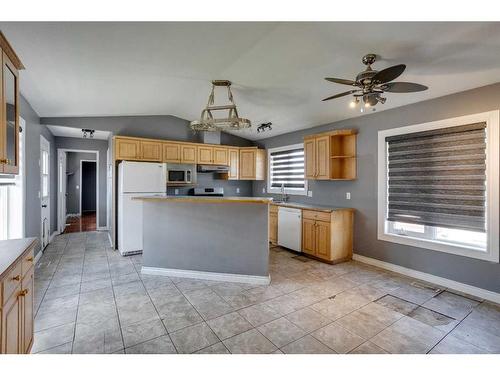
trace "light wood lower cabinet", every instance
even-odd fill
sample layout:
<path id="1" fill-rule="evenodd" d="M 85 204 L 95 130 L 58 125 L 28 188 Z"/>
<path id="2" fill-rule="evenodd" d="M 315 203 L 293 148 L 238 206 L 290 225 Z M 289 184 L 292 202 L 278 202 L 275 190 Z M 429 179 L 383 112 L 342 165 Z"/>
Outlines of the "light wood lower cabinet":
<path id="1" fill-rule="evenodd" d="M 20 354 L 29 353 L 33 344 L 34 330 L 34 277 L 33 254 L 35 242 L 34 240 L 26 251 L 18 258 L 0 278 L 0 353 L 5 354 Z"/>
<path id="2" fill-rule="evenodd" d="M 302 249 L 304 253 L 329 262 L 334 263 L 341 262 L 352 258 L 353 234 L 353 210 L 349 209 L 334 210 L 330 213 L 310 210 L 303 210 L 302 229 Z"/>
<path id="3" fill-rule="evenodd" d="M 277 244 L 278 238 L 278 207 L 270 204 L 269 209 L 269 242 L 273 244 Z"/>

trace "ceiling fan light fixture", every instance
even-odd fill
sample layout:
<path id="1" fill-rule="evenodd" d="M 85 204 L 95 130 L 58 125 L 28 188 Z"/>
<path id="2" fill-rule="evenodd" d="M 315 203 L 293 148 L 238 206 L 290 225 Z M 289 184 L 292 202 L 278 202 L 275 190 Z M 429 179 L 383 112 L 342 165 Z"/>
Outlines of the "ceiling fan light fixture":
<path id="1" fill-rule="evenodd" d="M 236 130 L 246 129 L 251 127 L 251 121 L 245 118 L 239 117 L 236 105 L 234 101 L 230 86 L 231 86 L 231 81 L 225 80 L 213 80 L 211 93 L 210 93 L 206 107 L 202 110 L 201 115 L 199 120 L 191 121 L 190 128 L 194 131 L 207 131 Z M 226 87 L 227 89 L 229 104 L 223 105 L 214 105 L 215 101 L 215 86 L 222 87 Z M 227 117 L 221 118 L 215 118 L 213 112 L 227 110 L 228 112 Z"/>

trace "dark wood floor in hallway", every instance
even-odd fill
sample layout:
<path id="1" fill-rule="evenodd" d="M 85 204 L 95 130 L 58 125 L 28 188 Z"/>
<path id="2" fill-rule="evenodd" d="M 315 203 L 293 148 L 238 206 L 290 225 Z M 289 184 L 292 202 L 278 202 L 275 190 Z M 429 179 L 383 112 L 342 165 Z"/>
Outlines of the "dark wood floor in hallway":
<path id="1" fill-rule="evenodd" d="M 81 216 L 73 217 L 69 217 L 67 220 L 66 227 L 63 233 L 85 232 L 92 231 L 96 231 L 96 214 L 95 210 L 90 212 L 84 212 Z"/>

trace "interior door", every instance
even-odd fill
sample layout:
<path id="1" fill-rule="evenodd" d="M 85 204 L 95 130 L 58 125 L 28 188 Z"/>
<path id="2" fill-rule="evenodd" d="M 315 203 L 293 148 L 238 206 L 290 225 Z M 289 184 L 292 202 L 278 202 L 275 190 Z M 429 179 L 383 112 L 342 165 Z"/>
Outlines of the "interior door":
<path id="1" fill-rule="evenodd" d="M 58 208 L 59 206 L 58 215 L 58 230 L 61 234 L 65 230 L 66 218 L 67 211 L 66 208 L 66 199 L 67 195 L 66 190 L 67 181 L 66 174 L 66 164 L 67 152 L 59 152 L 58 169 Z"/>
<path id="2" fill-rule="evenodd" d="M 43 250 L 48 245 L 50 236 L 50 161 L 50 143 L 42 136 L 40 136 L 40 193 L 39 191 L 41 207 L 41 245 Z"/>

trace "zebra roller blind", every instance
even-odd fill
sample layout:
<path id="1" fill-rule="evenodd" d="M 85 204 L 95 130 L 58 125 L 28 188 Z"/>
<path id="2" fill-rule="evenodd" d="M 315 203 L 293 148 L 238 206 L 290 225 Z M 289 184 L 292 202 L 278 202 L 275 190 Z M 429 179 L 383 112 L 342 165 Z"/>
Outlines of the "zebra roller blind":
<path id="1" fill-rule="evenodd" d="M 292 189 L 305 189 L 304 170 L 304 150 L 302 146 L 301 148 L 294 148 L 287 150 L 271 152 L 270 170 L 271 182 L 271 188 L 280 188 L 284 184 L 285 188 Z"/>
<path id="2" fill-rule="evenodd" d="M 486 122 L 387 137 L 388 163 L 388 203 L 387 220 L 401 222 L 485 232 L 486 166 Z"/>

